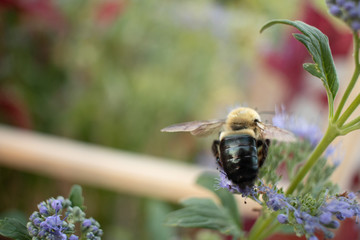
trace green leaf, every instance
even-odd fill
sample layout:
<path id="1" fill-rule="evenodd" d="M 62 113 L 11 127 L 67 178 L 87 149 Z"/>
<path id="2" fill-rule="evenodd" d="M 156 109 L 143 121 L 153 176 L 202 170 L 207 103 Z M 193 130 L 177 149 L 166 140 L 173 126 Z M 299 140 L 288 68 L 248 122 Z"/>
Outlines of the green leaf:
<path id="1" fill-rule="evenodd" d="M 164 226 L 163 223 L 165 220 L 169 212 L 171 212 L 171 209 L 168 203 L 163 202 L 155 200 L 146 200 L 145 206 L 146 214 L 145 220 L 146 224 L 147 233 L 149 238 L 147 239 L 166 240 L 171 239 L 171 236 L 175 236 L 175 229 Z"/>
<path id="2" fill-rule="evenodd" d="M 328 97 L 329 104 L 331 107 L 330 111 L 332 114 L 333 108 L 332 110 L 333 103 L 339 87 L 339 82 L 336 71 L 330 48 L 328 38 L 321 31 L 316 28 L 306 24 L 300 21 L 280 20 L 273 20 L 264 25 L 260 31 L 261 32 L 273 25 L 278 24 L 283 24 L 290 25 L 298 29 L 302 34 L 293 34 L 294 37 L 299 41 L 304 44 L 307 49 L 311 55 L 314 63 L 307 63 L 303 65 L 304 69 L 314 76 L 321 79 L 326 89 Z"/>
<path id="3" fill-rule="evenodd" d="M 239 227 L 234 221 L 233 219 L 225 209 L 221 208 L 214 203 L 211 199 L 195 198 L 191 198 L 183 201 L 184 208 L 173 212 L 169 214 L 165 222 L 166 225 L 174 227 L 181 227 L 204 228 L 217 230 L 224 234 L 229 235 L 236 237 L 239 237 L 243 235 L 243 233 Z"/>
<path id="4" fill-rule="evenodd" d="M 236 203 L 235 199 L 232 193 L 231 193 L 226 189 L 220 189 L 216 188 L 218 175 L 211 173 L 204 173 L 199 176 L 197 180 L 197 184 L 208 189 L 216 194 L 219 198 L 221 202 L 223 207 L 227 210 L 232 217 L 234 221 L 240 228 L 242 227 L 241 218 L 239 214 L 239 210 Z"/>
<path id="5" fill-rule="evenodd" d="M 75 206 L 81 207 L 79 208 L 83 209 L 84 208 L 83 203 L 84 203 L 84 199 L 82 195 L 82 189 L 80 185 L 73 185 L 71 189 L 69 198 L 72 203 L 73 208 Z"/>
<path id="6" fill-rule="evenodd" d="M 5 218 L 0 220 L 0 235 L 6 237 L 11 238 L 17 240 L 30 240 L 31 238 L 29 234 L 25 225 L 17 219 L 15 218 Z"/>

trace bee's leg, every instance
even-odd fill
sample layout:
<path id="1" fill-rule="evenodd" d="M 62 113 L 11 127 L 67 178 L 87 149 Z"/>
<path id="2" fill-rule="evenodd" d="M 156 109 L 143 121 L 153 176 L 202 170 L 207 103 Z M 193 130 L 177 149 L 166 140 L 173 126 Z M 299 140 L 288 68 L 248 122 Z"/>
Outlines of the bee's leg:
<path id="1" fill-rule="evenodd" d="M 223 167 L 221 162 L 220 159 L 219 149 L 220 141 L 218 140 L 214 140 L 212 146 L 212 151 L 214 156 L 215 156 L 217 163 L 220 167 Z"/>
<path id="2" fill-rule="evenodd" d="M 258 163 L 259 169 L 262 166 L 266 159 L 268 154 L 268 149 L 270 144 L 270 140 L 268 139 L 264 139 L 266 140 L 257 140 L 256 145 L 257 145 L 258 159 Z"/>

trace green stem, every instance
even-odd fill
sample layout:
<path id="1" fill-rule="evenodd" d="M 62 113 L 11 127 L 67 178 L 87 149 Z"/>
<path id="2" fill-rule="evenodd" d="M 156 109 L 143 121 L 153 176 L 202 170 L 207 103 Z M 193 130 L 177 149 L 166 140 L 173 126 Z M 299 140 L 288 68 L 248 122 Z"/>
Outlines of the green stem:
<path id="1" fill-rule="evenodd" d="M 276 213 L 273 213 L 267 218 L 262 217 L 257 220 L 255 224 L 251 230 L 249 235 L 248 240 L 256 240 L 260 239 L 259 237 L 266 229 L 275 219 L 277 215 Z"/>
<path id="2" fill-rule="evenodd" d="M 355 125 L 360 123 L 360 116 L 357 117 L 351 121 L 341 127 L 341 131 L 343 129 L 349 128 L 347 127 L 351 127 Z"/>
<path id="3" fill-rule="evenodd" d="M 343 114 L 338 120 L 336 123 L 338 127 L 342 127 L 345 122 L 350 116 L 359 105 L 360 103 L 360 94 L 358 94 L 356 98 L 354 100 L 346 110 Z"/>
<path id="4" fill-rule="evenodd" d="M 342 127 L 340 131 L 341 135 L 345 135 L 355 130 L 356 130 L 360 129 L 360 122 L 356 123 L 358 124 L 354 124 L 350 126 L 345 127 L 344 125 L 343 129 Z"/>
<path id="5" fill-rule="evenodd" d="M 257 239 L 265 239 L 275 233 L 278 232 L 278 231 L 281 226 L 281 225 L 278 221 L 273 221 L 265 231 L 260 232 L 260 234 L 259 234 Z M 275 216 L 274 219 L 275 220 Z"/>
<path id="6" fill-rule="evenodd" d="M 333 122 L 334 122 L 338 119 L 349 96 L 355 84 L 356 83 L 360 73 L 359 54 L 359 37 L 357 33 L 355 32 L 353 33 L 354 41 L 354 52 L 355 70 L 351 80 L 340 102 L 336 112 L 333 118 Z"/>
<path id="7" fill-rule="evenodd" d="M 309 171 L 314 165 L 332 141 L 339 135 L 340 135 L 340 132 L 336 125 L 334 125 L 330 123 L 327 130 L 325 134 L 319 143 L 313 151 L 309 157 L 309 158 L 305 164 L 300 170 L 297 174 L 292 181 L 285 194 L 287 195 L 293 193 L 298 185 L 303 179 Z"/>

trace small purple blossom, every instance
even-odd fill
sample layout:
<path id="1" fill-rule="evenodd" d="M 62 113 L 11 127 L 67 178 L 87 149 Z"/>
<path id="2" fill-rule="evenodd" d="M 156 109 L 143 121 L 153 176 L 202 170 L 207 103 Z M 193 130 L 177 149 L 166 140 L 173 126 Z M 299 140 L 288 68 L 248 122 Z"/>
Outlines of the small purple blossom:
<path id="1" fill-rule="evenodd" d="M 319 220 L 322 224 L 326 224 L 325 225 L 330 223 L 332 220 L 332 214 L 329 212 L 324 212 L 319 216 Z"/>
<path id="2" fill-rule="evenodd" d="M 69 237 L 69 240 L 78 240 L 79 238 L 79 237 L 73 234 Z"/>
<path id="3" fill-rule="evenodd" d="M 39 213 L 42 214 L 48 214 L 48 208 L 45 202 L 40 202 L 42 203 L 38 204 Z"/>
<path id="4" fill-rule="evenodd" d="M 242 189 L 236 184 L 231 181 L 227 176 L 225 172 L 220 165 L 218 165 L 219 173 L 220 171 L 218 182 L 218 188 L 224 188 L 233 193 L 241 194 L 244 197 L 255 194 L 254 193 L 253 188 L 249 187 Z"/>
<path id="5" fill-rule="evenodd" d="M 346 3 L 346 0 L 336 0 L 336 4 L 341 7 Z"/>
<path id="6" fill-rule="evenodd" d="M 351 28 L 356 31 L 360 30 L 360 21 L 356 20 L 357 21 L 353 21 L 351 24 Z"/>
<path id="7" fill-rule="evenodd" d="M 352 200 L 356 198 L 356 194 L 353 192 L 351 192 L 347 194 L 347 198 L 350 200 Z"/>
<path id="8" fill-rule="evenodd" d="M 350 10 L 355 8 L 355 3 L 351 1 L 345 1 L 347 2 L 343 3 L 343 6 L 346 11 L 350 11 Z"/>
<path id="9" fill-rule="evenodd" d="M 95 219 L 91 218 L 87 218 L 89 219 L 85 219 L 82 224 L 82 228 L 81 228 L 83 233 L 86 234 L 87 239 L 93 239 L 95 240 L 100 239 L 103 233 L 98 222 Z"/>
<path id="10" fill-rule="evenodd" d="M 318 239 L 315 235 L 311 235 L 313 236 L 310 236 L 308 240 L 318 240 Z"/>
<path id="11" fill-rule="evenodd" d="M 83 227 L 86 228 L 90 227 L 92 223 L 91 220 L 92 219 L 85 219 L 82 224 Z"/>
<path id="12" fill-rule="evenodd" d="M 284 214 L 279 214 L 277 217 L 278 221 L 282 224 L 284 224 L 288 222 L 288 216 Z"/>
<path id="13" fill-rule="evenodd" d="M 51 204 L 51 207 L 57 212 L 62 209 L 62 201 L 60 200 L 53 200 Z"/>
<path id="14" fill-rule="evenodd" d="M 337 16 L 341 16 L 342 12 L 339 6 L 333 5 L 329 8 L 330 13 L 333 15 Z"/>
<path id="15" fill-rule="evenodd" d="M 328 6 L 329 10 L 329 13 L 341 19 L 345 22 L 355 31 L 359 31 L 360 29 L 360 6 L 358 1 L 350 0 L 333 0 L 331 1 L 327 1 Z"/>

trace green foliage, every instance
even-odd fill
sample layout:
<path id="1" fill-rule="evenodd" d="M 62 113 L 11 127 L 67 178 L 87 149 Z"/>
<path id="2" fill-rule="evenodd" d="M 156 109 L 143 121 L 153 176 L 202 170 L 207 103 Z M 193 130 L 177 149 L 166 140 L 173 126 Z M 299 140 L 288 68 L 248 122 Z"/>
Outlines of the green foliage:
<path id="1" fill-rule="evenodd" d="M 164 240 L 172 239 L 170 238 L 175 235 L 175 229 L 164 226 L 164 222 L 168 213 L 171 211 L 170 205 L 166 203 L 161 201 L 152 200 L 148 200 L 146 203 L 146 215 L 147 231 L 149 235 L 149 239 Z"/>
<path id="2" fill-rule="evenodd" d="M 214 193 L 218 196 L 220 200 L 222 205 L 231 216 L 233 220 L 237 225 L 241 227 L 242 226 L 241 219 L 239 215 L 239 210 L 236 203 L 235 199 L 232 193 L 225 189 L 219 189 L 217 186 L 217 175 L 212 173 L 204 173 L 199 176 L 197 180 L 197 184 L 206 188 Z"/>
<path id="3" fill-rule="evenodd" d="M 328 190 L 329 194 L 333 194 L 338 191 L 338 187 L 336 183 L 331 182 L 330 178 L 336 167 L 335 165 L 328 164 L 327 160 L 325 157 L 321 157 L 316 163 L 310 171 L 307 177 L 306 182 L 299 183 L 299 186 L 296 194 L 299 195 L 310 193 L 314 196 L 317 196 L 319 192 L 320 192 L 324 189 Z"/>
<path id="4" fill-rule="evenodd" d="M 278 183 L 278 181 L 282 179 L 282 175 L 275 170 L 281 167 L 285 170 L 288 179 L 292 179 L 301 163 L 305 161 L 307 156 L 310 154 L 313 149 L 309 141 L 305 140 L 299 140 L 294 143 L 285 143 L 281 142 L 273 141 L 270 146 L 268 156 L 263 166 L 259 172 L 259 178 L 263 180 L 267 183 L 274 185 Z"/>
<path id="5" fill-rule="evenodd" d="M 330 48 L 327 36 L 325 35 L 318 29 L 300 21 L 280 20 L 272 20 L 266 24 L 261 28 L 261 32 L 266 29 L 275 24 L 285 24 L 290 25 L 298 29 L 302 34 L 294 34 L 294 37 L 304 45 L 312 56 L 314 63 L 306 63 L 303 65 L 304 69 L 314 76 L 321 79 L 326 89 L 329 103 L 331 107 L 330 111 L 332 117 L 333 107 L 333 103 L 339 87 L 339 82 L 336 71 Z"/>
<path id="6" fill-rule="evenodd" d="M 242 230 L 239 227 L 234 221 L 232 217 L 225 209 L 217 205 L 210 199 L 191 198 L 186 200 L 182 202 L 184 208 L 173 212 L 169 214 L 167 219 L 165 222 L 166 225 L 174 227 L 182 227 L 203 228 L 214 229 L 219 231 L 224 234 L 233 236 L 234 237 L 241 237 L 243 234 Z"/>
<path id="7" fill-rule="evenodd" d="M 28 233 L 26 226 L 16 218 L 5 218 L 0 220 L 0 235 L 4 236 L 5 237 L 11 238 L 15 240 L 30 240 L 31 238 Z"/>
<path id="8" fill-rule="evenodd" d="M 82 189 L 80 185 L 73 185 L 70 191 L 69 200 L 71 201 L 72 205 L 72 207 L 74 207 L 76 206 L 82 209 L 84 209 L 83 202 L 84 204 L 84 197 L 82 195 Z"/>
<path id="9" fill-rule="evenodd" d="M 215 174 L 209 173 L 205 173 L 198 177 L 197 183 L 215 193 L 219 198 L 222 204 L 218 205 L 212 200 L 210 199 L 190 198 L 182 202 L 183 208 L 169 214 L 165 222 L 166 225 L 174 227 L 181 227 L 204 228 L 219 230 L 221 233 L 235 237 L 239 237 L 243 236 L 242 226 L 240 220 L 239 211 L 233 195 L 228 191 L 224 189 L 217 189 L 216 186 Z"/>

